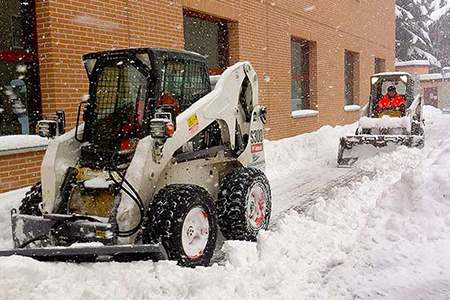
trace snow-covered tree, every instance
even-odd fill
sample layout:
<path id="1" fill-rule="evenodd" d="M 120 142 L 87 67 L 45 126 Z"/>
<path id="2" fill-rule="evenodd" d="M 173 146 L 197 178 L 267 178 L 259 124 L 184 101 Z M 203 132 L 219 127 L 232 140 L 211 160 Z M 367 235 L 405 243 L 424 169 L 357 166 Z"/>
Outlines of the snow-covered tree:
<path id="1" fill-rule="evenodd" d="M 438 62 L 434 55 L 434 51 L 432 45 L 429 34 L 429 29 L 430 21 L 429 12 L 427 8 L 427 0 L 396 0 L 396 56 L 398 60 L 403 61 L 407 60 L 426 59 L 435 66 Z"/>
<path id="2" fill-rule="evenodd" d="M 433 71 L 439 71 L 440 66 L 450 66 L 450 0 L 396 0 L 396 58 L 401 61 L 420 59 L 425 59 L 431 62 Z"/>
<path id="3" fill-rule="evenodd" d="M 446 0 L 434 0 L 430 2 L 430 6 L 433 10 L 430 15 L 431 22 L 430 27 L 430 36 L 434 52 L 442 67 L 450 66 L 450 1 Z"/>

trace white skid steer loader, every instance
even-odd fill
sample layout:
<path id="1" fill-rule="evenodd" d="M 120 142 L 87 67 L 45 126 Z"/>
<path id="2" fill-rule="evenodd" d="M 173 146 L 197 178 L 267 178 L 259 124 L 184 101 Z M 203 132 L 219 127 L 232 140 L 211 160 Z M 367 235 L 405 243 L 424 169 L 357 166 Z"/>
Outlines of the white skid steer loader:
<path id="1" fill-rule="evenodd" d="M 410 74 L 403 72 L 392 72 L 388 73 L 379 73 L 371 76 L 371 89 L 370 100 L 364 107 L 361 112 L 361 117 L 355 135 L 340 138 L 340 143 L 338 155 L 338 166 L 352 166 L 361 156 L 366 157 L 376 153 L 381 150 L 390 150 L 395 147 L 403 145 L 410 147 L 423 147 L 424 143 L 424 136 L 423 101 L 420 95 L 418 85 Z M 387 95 L 391 89 L 391 95 Z"/>
<path id="2" fill-rule="evenodd" d="M 172 259 L 184 266 L 208 265 L 213 254 L 219 228 L 225 238 L 254 241 L 259 230 L 267 228 L 271 211 L 271 192 L 264 170 L 263 125 L 266 121 L 266 108 L 258 104 L 258 78 L 252 65 L 247 62 L 238 63 L 228 68 L 220 77 L 212 91 L 205 58 L 195 53 L 182 51 L 141 48 L 85 54 L 83 58 L 90 82 L 89 99 L 78 106 L 78 121 L 84 104 L 83 125 L 78 122 L 75 129 L 50 141 L 41 168 L 41 183 L 37 183 L 25 196 L 19 209 L 11 212 L 13 238 L 15 249 L 0 251 L 0 256 L 16 254 L 33 257 L 39 260 L 76 261 L 154 259 Z"/>

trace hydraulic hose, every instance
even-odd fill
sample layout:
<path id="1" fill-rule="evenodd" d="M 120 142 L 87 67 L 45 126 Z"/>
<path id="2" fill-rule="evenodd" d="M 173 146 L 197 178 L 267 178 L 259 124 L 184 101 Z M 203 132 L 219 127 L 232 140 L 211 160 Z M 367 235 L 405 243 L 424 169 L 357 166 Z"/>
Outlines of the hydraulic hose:
<path id="1" fill-rule="evenodd" d="M 133 186 L 129 182 L 120 172 L 117 167 L 114 161 L 118 153 L 117 151 L 111 158 L 111 163 L 117 175 L 121 178 L 122 182 L 119 183 L 112 175 L 111 170 L 109 170 L 110 177 L 114 182 L 117 185 L 134 201 L 139 209 L 140 215 L 140 219 L 138 224 L 133 228 L 129 230 L 121 231 L 118 227 L 117 231 L 118 237 L 127 237 L 131 236 L 137 232 L 141 228 L 144 218 L 145 210 L 143 202 L 140 196 Z M 127 190 L 123 185 L 124 182 L 127 185 L 131 191 Z"/>

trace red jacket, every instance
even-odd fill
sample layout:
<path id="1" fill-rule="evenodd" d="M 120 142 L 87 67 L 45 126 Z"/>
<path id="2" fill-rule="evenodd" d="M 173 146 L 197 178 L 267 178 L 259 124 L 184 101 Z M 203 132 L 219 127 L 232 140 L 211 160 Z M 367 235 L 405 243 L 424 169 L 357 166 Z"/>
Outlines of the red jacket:
<path id="1" fill-rule="evenodd" d="M 392 102 L 389 98 L 387 93 L 378 103 L 376 108 L 377 110 L 378 111 L 383 110 L 382 109 L 391 107 L 392 108 L 400 107 L 401 104 L 405 105 L 406 104 L 404 99 L 401 95 L 397 94 L 396 93 L 393 100 L 392 98 Z"/>
<path id="2" fill-rule="evenodd" d="M 176 115 L 180 114 L 180 110 L 178 102 L 173 96 L 168 93 L 165 93 L 161 95 L 158 105 L 171 105 L 174 107 Z"/>

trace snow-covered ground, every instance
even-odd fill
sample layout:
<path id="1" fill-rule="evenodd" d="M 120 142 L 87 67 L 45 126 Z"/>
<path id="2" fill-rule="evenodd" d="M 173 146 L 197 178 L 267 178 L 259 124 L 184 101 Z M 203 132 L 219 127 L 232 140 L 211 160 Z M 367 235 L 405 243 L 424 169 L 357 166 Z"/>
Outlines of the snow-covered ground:
<path id="1" fill-rule="evenodd" d="M 186 269 L 168 261 L 150 262 L 77 264 L 67 263 L 44 263 L 21 257 L 0 258 L 0 299 L 234 299 L 450 299 L 450 257 L 447 250 L 450 245 L 450 117 L 427 107 L 426 145 L 422 150 L 400 147 L 392 153 L 383 153 L 367 159 L 354 169 L 335 168 L 339 135 L 354 133 L 355 125 L 331 128 L 325 127 L 316 132 L 278 141 L 267 142 L 267 171 L 273 191 L 273 220 L 270 230 L 261 233 L 257 243 L 239 242 L 226 242 L 223 247 L 226 257 L 224 261 L 207 268 Z M 9 216 L 9 208 L 17 206 L 24 190 L 0 195 L 0 248 L 11 248 Z"/>

